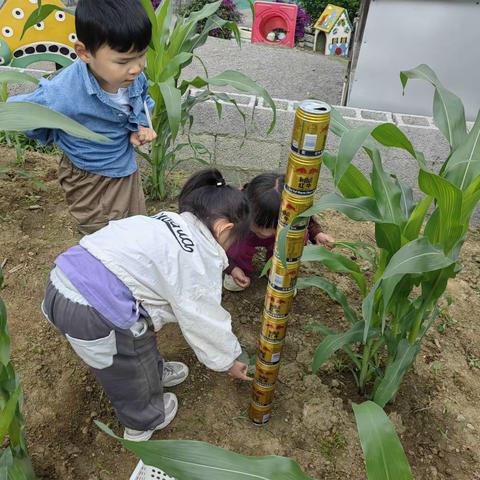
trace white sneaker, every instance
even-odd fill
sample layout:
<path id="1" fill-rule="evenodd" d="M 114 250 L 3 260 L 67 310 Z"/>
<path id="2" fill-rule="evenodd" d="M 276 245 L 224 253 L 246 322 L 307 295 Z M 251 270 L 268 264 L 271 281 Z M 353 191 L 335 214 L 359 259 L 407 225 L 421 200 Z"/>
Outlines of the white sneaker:
<path id="1" fill-rule="evenodd" d="M 225 289 L 229 291 L 236 292 L 245 290 L 245 288 L 240 286 L 236 283 L 231 275 L 225 273 L 223 285 Z"/>
<path id="2" fill-rule="evenodd" d="M 163 362 L 163 372 L 162 383 L 164 387 L 170 387 L 175 386 L 183 382 L 187 377 L 189 373 L 189 369 L 184 363 L 180 362 Z"/>
<path id="3" fill-rule="evenodd" d="M 178 401 L 176 395 L 172 393 L 168 392 L 163 395 L 165 412 L 165 418 L 163 422 L 152 430 L 141 431 L 128 428 L 125 428 L 124 433 L 124 439 L 136 442 L 149 440 L 155 431 L 160 430 L 168 426 L 172 421 L 175 417 L 178 409 Z"/>

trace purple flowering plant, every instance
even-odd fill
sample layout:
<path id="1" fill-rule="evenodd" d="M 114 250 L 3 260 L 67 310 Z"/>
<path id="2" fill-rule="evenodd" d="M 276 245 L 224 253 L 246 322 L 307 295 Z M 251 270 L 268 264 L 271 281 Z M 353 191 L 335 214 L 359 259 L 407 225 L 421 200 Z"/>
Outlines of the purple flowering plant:
<path id="1" fill-rule="evenodd" d="M 310 16 L 305 9 L 298 5 L 295 34 L 295 41 L 297 42 L 305 37 L 305 27 L 310 24 L 311 20 Z M 278 3 L 292 3 L 287 1 L 281 0 L 274 0 Z"/>

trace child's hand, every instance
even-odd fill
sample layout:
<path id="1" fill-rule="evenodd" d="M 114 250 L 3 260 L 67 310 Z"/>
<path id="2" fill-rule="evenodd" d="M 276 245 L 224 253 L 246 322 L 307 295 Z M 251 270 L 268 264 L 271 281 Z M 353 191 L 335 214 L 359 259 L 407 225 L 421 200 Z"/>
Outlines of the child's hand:
<path id="1" fill-rule="evenodd" d="M 156 132 L 152 129 L 140 126 L 138 132 L 132 132 L 130 136 L 130 142 L 136 146 L 140 146 L 153 141 L 157 138 Z"/>
<path id="2" fill-rule="evenodd" d="M 251 280 L 250 279 L 244 272 L 241 268 L 237 267 L 234 267 L 231 272 L 230 274 L 234 280 L 237 285 L 243 288 L 248 288 L 250 285 Z"/>
<path id="3" fill-rule="evenodd" d="M 246 381 L 251 381 L 254 379 L 248 376 L 247 375 L 248 365 L 244 363 L 237 361 L 235 361 L 233 366 L 228 370 L 228 374 L 234 378 L 235 378 Z"/>
<path id="4" fill-rule="evenodd" d="M 314 243 L 318 245 L 323 245 L 329 247 L 330 247 L 335 243 L 335 239 L 331 236 L 325 233 L 321 232 L 316 235 L 314 239 Z"/>

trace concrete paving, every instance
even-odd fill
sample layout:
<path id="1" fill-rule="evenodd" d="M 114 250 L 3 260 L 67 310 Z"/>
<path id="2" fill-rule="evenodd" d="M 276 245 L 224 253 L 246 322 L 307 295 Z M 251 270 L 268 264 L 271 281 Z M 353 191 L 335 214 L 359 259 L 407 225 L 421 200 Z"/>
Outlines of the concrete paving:
<path id="1" fill-rule="evenodd" d="M 195 52 L 202 59 L 206 66 L 210 77 L 229 69 L 237 70 L 249 76 L 267 89 L 271 96 L 277 98 L 286 98 L 292 100 L 302 100 L 308 98 L 317 98 L 331 104 L 340 104 L 342 90 L 347 64 L 346 60 L 327 57 L 321 54 L 296 48 L 290 49 L 284 47 L 264 44 L 252 44 L 248 41 L 244 42 L 240 49 L 235 42 L 209 37 L 207 43 Z M 199 61 L 195 60 L 184 72 L 184 78 L 191 79 L 196 75 L 204 76 L 204 71 Z M 232 87 L 214 88 L 220 90 L 233 91 Z"/>

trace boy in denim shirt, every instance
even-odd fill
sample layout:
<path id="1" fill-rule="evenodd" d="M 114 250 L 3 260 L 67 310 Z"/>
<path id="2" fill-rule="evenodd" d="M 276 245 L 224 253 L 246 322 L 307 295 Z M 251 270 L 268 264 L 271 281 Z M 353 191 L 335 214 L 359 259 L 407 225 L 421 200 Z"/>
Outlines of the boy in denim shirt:
<path id="1" fill-rule="evenodd" d="M 65 153 L 59 164 L 59 181 L 65 192 L 70 212 L 77 222 L 80 233 L 89 234 L 106 225 L 108 221 L 146 213 L 144 196 L 134 150 L 134 145 L 138 146 L 153 141 L 157 134 L 149 128 L 144 105 L 145 99 L 150 110 L 155 105 L 148 93 L 148 82 L 143 73 L 147 48 L 151 40 L 152 28 L 147 15 L 139 0 L 79 0 L 76 12 L 76 29 L 78 39 L 75 44 L 75 51 L 79 59 L 51 80 L 41 80 L 39 88 L 30 94 L 13 97 L 9 101 L 25 101 L 41 104 L 66 115 L 92 130 L 109 138 L 112 142 L 104 143 L 73 137 L 60 130 L 40 129 L 28 132 L 29 136 L 47 144 L 56 143 Z"/>

